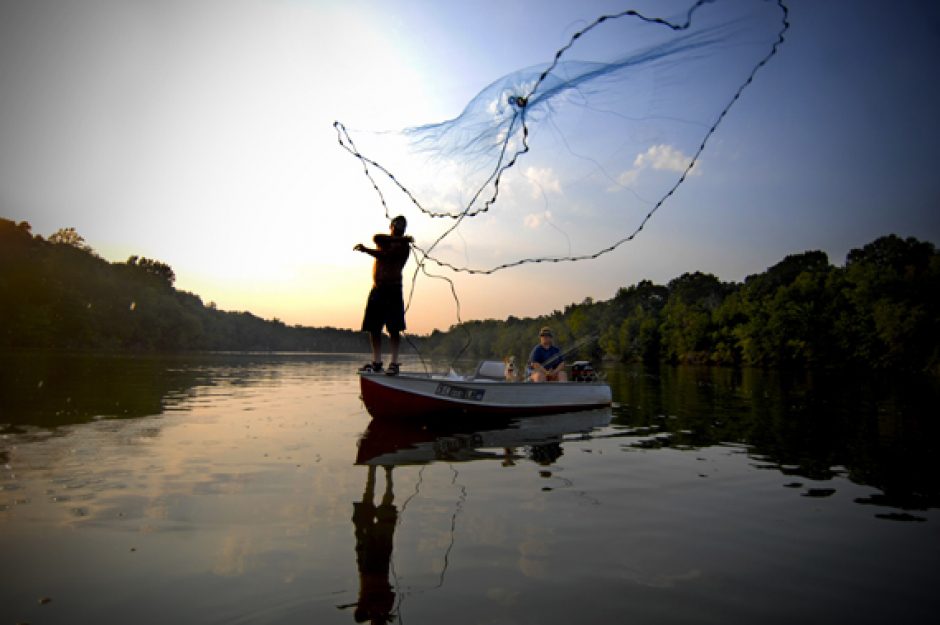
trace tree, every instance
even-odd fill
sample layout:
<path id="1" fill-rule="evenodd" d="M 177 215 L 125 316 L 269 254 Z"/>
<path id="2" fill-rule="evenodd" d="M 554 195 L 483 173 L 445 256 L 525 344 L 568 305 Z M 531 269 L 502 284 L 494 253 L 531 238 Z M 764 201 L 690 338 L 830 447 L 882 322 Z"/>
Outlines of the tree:
<path id="1" fill-rule="evenodd" d="M 802 273 L 808 271 L 812 272 L 827 271 L 831 268 L 826 252 L 816 250 L 787 256 L 781 261 L 770 267 L 763 273 L 745 277 L 745 284 L 749 297 L 754 300 L 766 297 L 772 297 L 778 288 L 791 284 Z"/>
<path id="2" fill-rule="evenodd" d="M 929 368 L 938 366 L 938 345 L 940 334 L 940 256 L 932 243 L 919 241 L 912 237 L 904 239 L 892 234 L 875 240 L 861 248 L 849 251 L 843 273 L 842 300 L 835 331 L 839 341 L 851 359 L 878 368 Z"/>
<path id="3" fill-rule="evenodd" d="M 137 268 L 149 275 L 155 276 L 167 285 L 172 287 L 175 281 L 175 273 L 169 265 L 160 261 L 134 255 L 129 257 L 126 264 Z"/>
<path id="4" fill-rule="evenodd" d="M 50 243 L 58 245 L 66 245 L 88 252 L 93 252 L 92 248 L 85 243 L 85 239 L 79 235 L 74 227 L 61 228 L 47 238 Z"/>
<path id="5" fill-rule="evenodd" d="M 714 348 L 712 312 L 716 310 L 733 287 L 723 283 L 713 275 L 696 272 L 684 274 L 668 283 L 669 297 L 662 310 L 660 330 L 665 359 L 674 362 L 707 362 Z"/>

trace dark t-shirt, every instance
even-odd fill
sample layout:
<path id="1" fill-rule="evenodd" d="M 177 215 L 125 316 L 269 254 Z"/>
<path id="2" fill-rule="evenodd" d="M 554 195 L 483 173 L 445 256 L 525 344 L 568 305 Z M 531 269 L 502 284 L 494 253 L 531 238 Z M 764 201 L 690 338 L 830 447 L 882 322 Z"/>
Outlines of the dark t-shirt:
<path id="1" fill-rule="evenodd" d="M 555 344 L 545 349 L 540 343 L 532 351 L 529 358 L 529 363 L 540 363 L 548 369 L 553 369 L 557 367 L 563 362 L 563 357 L 552 358 L 561 353 L 561 351 Z M 550 360 L 552 361 L 545 365 Z"/>
<path id="2" fill-rule="evenodd" d="M 373 270 L 373 277 L 375 286 L 386 285 L 402 285 L 402 270 L 409 257 L 410 251 L 410 244 L 413 239 L 409 236 L 396 236 L 381 234 L 377 234 L 372 238 L 376 246 L 375 260 Z"/>

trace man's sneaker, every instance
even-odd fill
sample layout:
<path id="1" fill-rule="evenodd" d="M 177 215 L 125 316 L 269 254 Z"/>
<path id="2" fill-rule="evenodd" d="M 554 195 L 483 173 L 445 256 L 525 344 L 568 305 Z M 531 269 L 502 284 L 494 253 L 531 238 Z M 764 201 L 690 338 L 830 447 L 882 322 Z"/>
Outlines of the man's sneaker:
<path id="1" fill-rule="evenodd" d="M 388 369 L 386 372 L 386 375 L 395 376 L 393 375 L 398 375 L 400 367 L 400 363 L 391 362 Z"/>
<path id="2" fill-rule="evenodd" d="M 361 373 L 381 373 L 383 368 L 382 362 L 371 362 L 373 363 L 368 363 L 361 367 L 358 371 Z"/>

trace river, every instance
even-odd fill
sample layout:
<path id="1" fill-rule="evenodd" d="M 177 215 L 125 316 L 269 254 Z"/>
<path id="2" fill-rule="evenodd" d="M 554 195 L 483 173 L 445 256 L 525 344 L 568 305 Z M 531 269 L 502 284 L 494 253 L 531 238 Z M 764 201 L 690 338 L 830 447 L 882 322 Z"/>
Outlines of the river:
<path id="1" fill-rule="evenodd" d="M 311 354 L 209 354 L 163 357 L 28 355 L 0 357 L 0 623 L 373 623 L 538 624 L 585 622 L 650 623 L 928 623 L 937 614 L 940 549 L 937 383 L 699 368 L 606 366 L 616 405 L 609 410 L 527 419 L 507 426 L 373 423 L 359 400 L 358 356 Z"/>

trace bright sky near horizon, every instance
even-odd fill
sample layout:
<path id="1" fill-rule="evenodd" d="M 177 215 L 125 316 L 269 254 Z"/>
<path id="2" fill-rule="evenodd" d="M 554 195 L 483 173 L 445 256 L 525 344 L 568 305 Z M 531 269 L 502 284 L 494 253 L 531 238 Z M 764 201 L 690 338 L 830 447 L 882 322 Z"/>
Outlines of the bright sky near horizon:
<path id="1" fill-rule="evenodd" d="M 383 211 L 358 162 L 338 146 L 333 121 L 368 130 L 395 129 L 453 118 L 483 88 L 506 73 L 549 61 L 573 31 L 602 14 L 640 7 L 655 15 L 679 13 L 690 1 L 538 0 L 468 2 L 280 0 L 41 0 L 0 3 L 0 217 L 28 221 L 42 236 L 73 226 L 102 257 L 118 262 L 133 254 L 158 259 L 174 267 L 178 285 L 227 310 L 246 310 L 293 324 L 358 328 L 371 277 L 371 259 L 351 249 L 388 228 Z M 515 268 L 489 276 L 455 276 L 463 319 L 538 315 L 590 297 L 607 300 L 619 288 L 647 278 L 662 284 L 687 271 L 703 270 L 733 281 L 761 271 L 791 253 L 820 248 L 838 265 L 849 251 L 889 232 L 940 243 L 940 177 L 936 173 L 940 102 L 940 3 L 791 0 L 788 40 L 736 103 L 701 158 L 701 174 L 690 178 L 635 240 L 593 262 Z M 448 284 L 419 277 L 408 321 L 413 333 L 448 327 L 457 320 Z M 535 208 L 521 221 L 488 226 L 521 237 L 558 237 Z M 419 242 L 436 236 L 436 232 L 411 231 Z"/>

